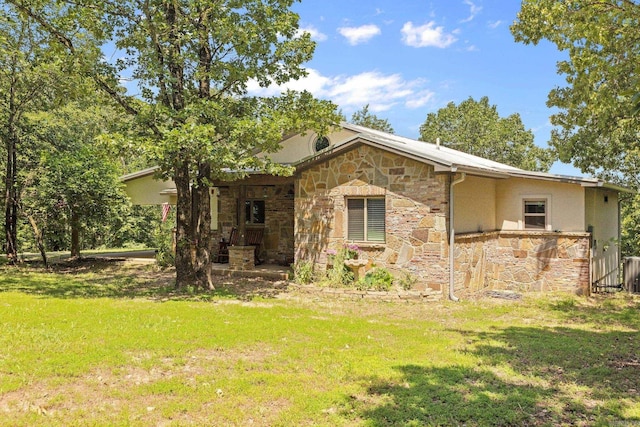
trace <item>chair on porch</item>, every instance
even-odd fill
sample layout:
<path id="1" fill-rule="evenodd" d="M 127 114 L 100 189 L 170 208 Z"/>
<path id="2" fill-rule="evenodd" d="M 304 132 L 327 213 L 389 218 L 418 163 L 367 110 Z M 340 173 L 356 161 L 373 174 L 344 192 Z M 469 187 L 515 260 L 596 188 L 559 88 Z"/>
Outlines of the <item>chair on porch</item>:
<path id="1" fill-rule="evenodd" d="M 254 229 L 247 229 L 245 236 L 245 244 L 248 246 L 254 246 L 254 251 L 255 265 L 260 265 L 263 261 L 259 259 L 260 250 L 264 232 L 264 229 L 260 228 Z"/>
<path id="2" fill-rule="evenodd" d="M 231 230 L 228 241 L 222 240 L 219 244 L 219 248 L 216 260 L 216 263 L 225 263 L 229 262 L 229 246 L 234 246 L 238 244 L 238 240 L 239 236 L 237 228 L 233 227 Z"/>

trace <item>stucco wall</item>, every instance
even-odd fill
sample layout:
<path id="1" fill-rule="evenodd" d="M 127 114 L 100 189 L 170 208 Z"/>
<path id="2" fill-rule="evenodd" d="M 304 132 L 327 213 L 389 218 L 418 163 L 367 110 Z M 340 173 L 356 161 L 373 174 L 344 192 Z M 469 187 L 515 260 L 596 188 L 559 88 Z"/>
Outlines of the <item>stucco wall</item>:
<path id="1" fill-rule="evenodd" d="M 588 228 L 592 230 L 592 245 L 593 265 L 592 280 L 600 285 L 616 286 L 620 283 L 619 273 L 620 259 L 618 236 L 618 193 L 604 188 L 586 188 L 585 193 L 586 206 L 585 219 Z"/>
<path id="2" fill-rule="evenodd" d="M 454 212 L 455 226 L 456 233 L 465 233 L 481 231 L 492 231 L 496 229 L 496 184 L 495 179 L 467 176 L 465 180 L 454 187 L 454 196 L 455 208 Z"/>
<path id="3" fill-rule="evenodd" d="M 605 250 L 609 248 L 615 251 L 618 237 L 618 193 L 610 190 L 595 188 L 587 188 L 585 191 L 586 208 L 585 223 L 592 228 L 594 243 L 594 256 L 602 255 Z"/>
<path id="4" fill-rule="evenodd" d="M 382 244 L 360 244 L 360 258 L 372 259 L 376 265 L 385 267 L 397 275 L 408 272 L 418 279 L 420 283 L 434 289 L 442 289 L 448 281 L 448 252 L 446 219 L 448 212 L 448 175 L 435 175 L 433 167 L 378 149 L 363 145 L 299 173 L 296 181 L 295 224 L 296 262 L 305 261 L 313 262 L 317 268 L 324 269 L 327 263 L 327 250 L 336 249 L 346 242 L 347 234 L 346 198 L 356 196 L 384 196 L 386 209 L 386 241 Z"/>
<path id="5" fill-rule="evenodd" d="M 567 183 L 527 179 L 512 178 L 496 181 L 496 224 L 498 229 L 505 230 L 523 230 L 523 200 L 543 198 L 547 200 L 548 212 L 547 231 L 586 232 L 584 200 L 584 188 L 579 185 Z"/>
<path id="6" fill-rule="evenodd" d="M 527 291 L 567 291 L 579 294 L 588 294 L 590 285 L 589 274 L 589 233 L 519 232 L 515 231 L 464 235 L 456 237 L 455 258 L 455 287 L 460 290 L 475 292 L 487 289 L 511 290 L 520 292 Z"/>
<path id="7" fill-rule="evenodd" d="M 315 154 L 315 142 L 318 137 L 317 133 L 308 132 L 305 134 L 299 134 L 285 140 L 281 144 L 281 149 L 276 153 L 267 154 L 272 160 L 279 163 L 290 164 Z M 330 145 L 343 141 L 355 135 L 353 131 L 346 130 L 341 128 L 339 131 L 330 133 L 328 137 Z M 259 155 L 264 157 L 264 154 Z"/>
<path id="8" fill-rule="evenodd" d="M 162 191 L 175 189 L 175 185 L 172 180 L 164 181 L 154 179 L 154 175 L 148 175 L 146 176 L 130 180 L 126 182 L 125 191 L 134 205 L 159 205 L 166 203 L 175 204 L 176 199 L 175 196 L 165 195 L 160 194 Z"/>

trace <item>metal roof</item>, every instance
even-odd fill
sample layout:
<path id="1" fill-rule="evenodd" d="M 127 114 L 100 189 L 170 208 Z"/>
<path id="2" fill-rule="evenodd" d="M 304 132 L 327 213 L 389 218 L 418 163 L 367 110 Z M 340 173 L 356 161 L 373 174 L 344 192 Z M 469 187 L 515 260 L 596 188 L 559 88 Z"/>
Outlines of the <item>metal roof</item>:
<path id="1" fill-rule="evenodd" d="M 465 172 L 473 175 L 500 178 L 522 178 L 544 180 L 576 184 L 588 187 L 601 187 L 624 192 L 635 192 L 634 190 L 600 180 L 595 178 L 570 176 L 539 172 L 529 171 L 463 152 L 437 144 L 407 138 L 349 123 L 341 123 L 343 128 L 356 132 L 351 138 L 337 143 L 319 152 L 315 155 L 301 160 L 296 164 L 301 166 L 306 163 L 312 163 L 315 159 L 319 159 L 325 155 L 336 154 L 358 143 L 369 145 L 384 149 L 433 165 L 437 172 Z"/>
<path id="2" fill-rule="evenodd" d="M 539 172 L 529 171 L 473 155 L 437 144 L 415 140 L 357 125 L 346 123 L 341 123 L 341 127 L 354 132 L 354 136 L 338 142 L 312 155 L 292 164 L 299 170 L 323 160 L 328 156 L 336 155 L 360 144 L 364 144 L 376 147 L 402 155 L 434 166 L 436 172 L 464 172 L 473 175 L 497 178 L 521 178 L 543 180 L 577 184 L 586 187 L 601 187 L 623 192 L 634 193 L 634 190 L 601 180 L 595 178 L 570 176 Z M 157 166 L 125 175 L 119 179 L 123 182 L 153 174 L 160 168 Z M 255 171 L 243 171 L 250 174 L 261 172 Z"/>

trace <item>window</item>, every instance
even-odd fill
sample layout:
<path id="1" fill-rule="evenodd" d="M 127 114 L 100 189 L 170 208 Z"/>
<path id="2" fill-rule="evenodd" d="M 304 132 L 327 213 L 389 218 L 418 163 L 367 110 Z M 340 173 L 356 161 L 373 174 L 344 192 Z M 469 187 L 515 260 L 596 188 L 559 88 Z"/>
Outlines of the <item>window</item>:
<path id="1" fill-rule="evenodd" d="M 314 147 L 316 152 L 328 147 L 330 144 L 328 138 L 325 136 L 321 136 L 316 139 Z"/>
<path id="2" fill-rule="evenodd" d="M 347 239 L 353 241 L 385 242 L 385 198 L 351 198 L 347 200 L 347 206 L 348 226 Z"/>
<path id="3" fill-rule="evenodd" d="M 547 214 L 546 200 L 524 200 L 524 225 L 525 229 L 546 229 L 546 212 Z"/>
<path id="4" fill-rule="evenodd" d="M 265 200 L 245 200 L 245 207 L 246 223 L 251 224 L 265 224 Z"/>

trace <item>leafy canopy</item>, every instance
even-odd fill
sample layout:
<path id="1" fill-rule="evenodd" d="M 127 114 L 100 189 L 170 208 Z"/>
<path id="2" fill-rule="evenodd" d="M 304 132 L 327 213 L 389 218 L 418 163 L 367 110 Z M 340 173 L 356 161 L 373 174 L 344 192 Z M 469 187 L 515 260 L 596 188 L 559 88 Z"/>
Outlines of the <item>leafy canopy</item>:
<path id="1" fill-rule="evenodd" d="M 246 170 L 259 170 L 271 173 L 289 173 L 289 169 L 273 164 L 268 156 L 256 156 L 257 152 L 270 153 L 278 150 L 282 134 L 311 130 L 324 134 L 339 119 L 331 102 L 315 100 L 309 93 L 289 92 L 278 98 L 249 98 L 247 88 L 255 82 L 262 87 L 301 78 L 307 73 L 302 64 L 311 59 L 315 45 L 308 32 L 299 32 L 298 15 L 289 10 L 295 0 L 127 0 L 114 2 L 107 0 L 5 0 L 50 33 L 78 63 L 78 71 L 92 77 L 98 86 L 135 117 L 143 135 L 136 138 L 162 170 L 162 175 L 175 181 L 177 196 L 176 242 L 176 265 L 177 285 L 213 286 L 210 274 L 210 251 L 212 247 L 209 186 L 214 178 L 228 178 L 223 171 L 228 168 L 241 172 L 234 177 L 241 177 Z M 140 90 L 144 102 L 122 93 L 116 76 L 130 71 Z M 107 42 L 113 43 L 124 55 L 113 64 L 99 55 L 100 49 Z"/>
<path id="2" fill-rule="evenodd" d="M 425 121 L 420 128 L 420 140 L 428 142 L 435 142 L 438 137 L 443 145 L 488 159 L 507 164 L 527 170 L 538 171 L 547 171 L 553 162 L 554 158 L 550 150 L 540 148 L 534 144 L 534 137 L 531 130 L 526 130 L 518 114 L 513 114 L 505 118 L 500 117 L 496 105 L 490 105 L 488 97 L 482 97 L 478 102 L 471 97 L 457 105 L 452 102 L 435 113 L 429 113 Z"/>
<path id="3" fill-rule="evenodd" d="M 630 0 L 570 0 L 566 1 L 538 0 L 523 1 L 521 10 L 511 29 L 516 41 L 534 45 L 545 39 L 556 45 L 558 49 L 567 53 L 567 59 L 557 63 L 558 73 L 565 75 L 567 86 L 551 89 L 547 104 L 551 107 L 556 107 L 561 111 L 551 116 L 551 123 L 558 128 L 552 132 L 551 145 L 557 150 L 561 160 L 572 163 L 583 171 L 609 180 L 625 182 L 637 187 L 640 170 L 640 116 L 636 113 L 640 103 L 640 77 L 637 72 L 640 59 L 640 4 Z"/>
<path id="4" fill-rule="evenodd" d="M 389 133 L 395 133 L 393 128 L 387 119 L 383 119 L 374 114 L 369 112 L 369 103 L 360 110 L 354 112 L 351 118 L 351 123 L 362 126 L 382 131 Z"/>

